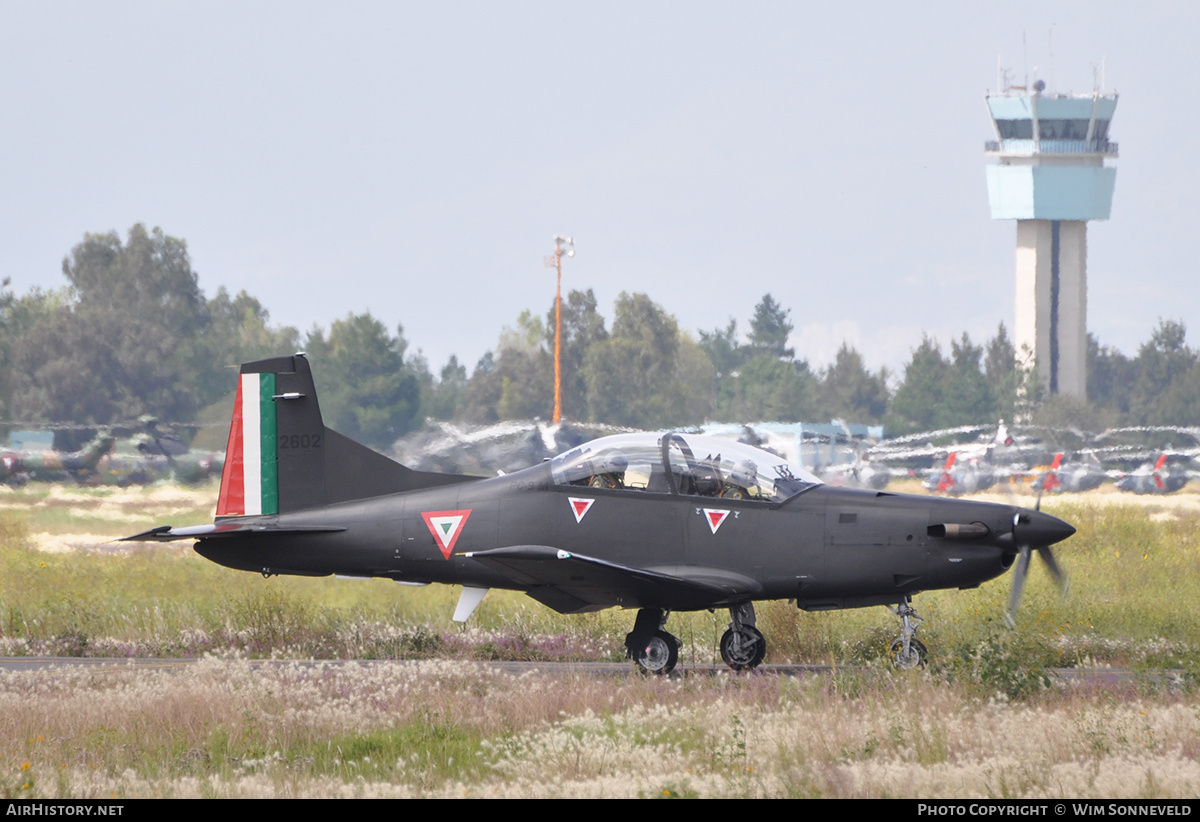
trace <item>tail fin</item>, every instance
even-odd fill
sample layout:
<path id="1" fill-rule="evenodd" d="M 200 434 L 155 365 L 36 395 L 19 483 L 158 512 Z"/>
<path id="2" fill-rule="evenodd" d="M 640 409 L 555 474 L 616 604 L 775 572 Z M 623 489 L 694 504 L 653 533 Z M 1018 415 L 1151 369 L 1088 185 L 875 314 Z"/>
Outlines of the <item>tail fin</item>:
<path id="1" fill-rule="evenodd" d="M 353 500 L 474 480 L 474 477 L 414 471 L 324 426 L 308 361 L 302 353 L 247 363 L 241 366 L 217 509 L 217 517 L 280 514 Z"/>
<path id="2" fill-rule="evenodd" d="M 111 451 L 116 439 L 109 433 L 100 433 L 75 454 L 70 456 L 77 458 L 81 467 L 91 469 L 95 467 L 101 458 Z"/>

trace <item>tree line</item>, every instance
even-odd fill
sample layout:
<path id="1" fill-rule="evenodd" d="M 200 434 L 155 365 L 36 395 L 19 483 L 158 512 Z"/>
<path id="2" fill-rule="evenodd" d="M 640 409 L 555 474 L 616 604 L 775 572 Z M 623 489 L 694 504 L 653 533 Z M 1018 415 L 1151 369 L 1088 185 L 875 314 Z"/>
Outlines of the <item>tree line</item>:
<path id="1" fill-rule="evenodd" d="M 554 305 L 543 315 L 527 310 L 501 331 L 496 346 L 469 369 L 454 356 L 435 374 L 420 353 L 411 353 L 401 326 L 391 330 L 369 313 L 350 315 L 304 333 L 272 323 L 265 305 L 244 291 L 231 295 L 223 286 L 206 298 L 182 240 L 136 224 L 123 242 L 117 232 L 85 235 L 63 261 L 64 286 L 16 296 L 6 280 L 0 295 L 0 420 L 108 426 L 148 415 L 174 422 L 227 420 L 231 377 L 240 362 L 304 349 L 318 363 L 317 378 L 327 424 L 364 443 L 383 448 L 430 417 L 481 423 L 551 416 L 553 400 Z M 900 373 L 869 369 L 858 351 L 844 342 L 830 365 L 816 368 L 790 347 L 791 313 L 768 292 L 759 300 L 743 334 L 734 317 L 722 328 L 692 333 L 645 293 L 621 293 L 606 319 L 591 289 L 569 291 L 562 309 L 563 413 L 569 419 L 643 428 L 688 426 L 708 421 L 820 421 L 832 419 L 884 425 L 890 435 L 1017 417 L 1096 430 L 1118 425 L 1200 425 L 1200 355 L 1187 345 L 1183 322 L 1163 320 L 1132 358 L 1090 339 L 1088 401 L 1044 396 L 1040 385 L 1016 365 L 1016 352 L 1002 323 L 992 338 L 978 345 L 965 333 L 946 350 L 926 335 Z"/>

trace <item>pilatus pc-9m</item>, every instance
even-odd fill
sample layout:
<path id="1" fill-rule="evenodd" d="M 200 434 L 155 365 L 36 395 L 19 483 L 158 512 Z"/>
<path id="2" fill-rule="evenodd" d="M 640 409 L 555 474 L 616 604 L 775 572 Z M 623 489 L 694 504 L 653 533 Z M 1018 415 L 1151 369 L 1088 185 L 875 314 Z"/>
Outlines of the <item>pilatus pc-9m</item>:
<path id="1" fill-rule="evenodd" d="M 198 554 L 228 567 L 265 574 L 377 576 L 407 583 L 441 583 L 465 586 L 454 619 L 465 620 L 489 588 L 519 590 L 560 613 L 583 613 L 616 606 L 639 611 L 624 644 L 643 670 L 667 674 L 677 664 L 679 641 L 664 629 L 669 612 L 727 608 L 732 620 L 720 643 L 723 658 L 732 669 L 751 669 L 763 660 L 767 644 L 755 625 L 755 601 L 789 599 L 806 611 L 887 605 L 904 620 L 891 654 L 900 666 L 918 665 L 926 651 L 914 635 L 919 619 L 908 604 L 915 593 L 934 589 L 975 587 L 1018 563 L 1010 609 L 1015 609 L 1033 551 L 1062 579 L 1049 547 L 1073 534 L 1073 526 L 1043 513 L 1005 505 L 829 487 L 767 452 L 733 442 L 675 433 L 623 435 L 599 439 L 519 472 L 488 479 L 414 471 L 324 427 L 307 358 L 296 354 L 242 365 L 215 523 L 185 528 L 162 526 L 128 539 L 151 540 L 195 539 Z"/>

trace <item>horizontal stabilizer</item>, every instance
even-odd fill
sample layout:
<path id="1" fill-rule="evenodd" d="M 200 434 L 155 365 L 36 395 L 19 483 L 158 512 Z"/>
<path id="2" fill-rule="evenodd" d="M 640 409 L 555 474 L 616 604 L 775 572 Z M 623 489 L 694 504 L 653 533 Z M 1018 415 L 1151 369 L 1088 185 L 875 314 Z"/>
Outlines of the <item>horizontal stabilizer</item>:
<path id="1" fill-rule="evenodd" d="M 255 535 L 271 536 L 335 532 L 347 530 L 340 526 L 313 526 L 285 528 L 241 523 L 227 521 L 213 524 L 177 528 L 167 525 L 156 527 L 132 536 L 124 537 L 118 541 L 155 541 L 164 542 L 187 539 L 203 539 Z"/>

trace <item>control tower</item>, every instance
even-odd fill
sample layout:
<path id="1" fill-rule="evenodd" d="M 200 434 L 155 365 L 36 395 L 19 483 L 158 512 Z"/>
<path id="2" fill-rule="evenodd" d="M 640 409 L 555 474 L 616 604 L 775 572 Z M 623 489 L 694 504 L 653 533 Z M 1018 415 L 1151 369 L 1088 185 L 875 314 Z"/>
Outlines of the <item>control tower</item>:
<path id="1" fill-rule="evenodd" d="M 1016 303 L 1014 341 L 1019 362 L 1027 369 L 1036 368 L 1042 386 L 1052 393 L 1063 393 L 1086 399 L 1087 342 L 1086 313 L 1086 221 L 1110 217 L 1116 170 L 1103 164 L 1106 157 L 1117 158 L 1118 145 L 1107 138 L 1117 99 L 1116 94 L 1045 94 L 1045 84 L 1039 80 L 1031 88 L 1011 87 L 1002 93 L 984 96 L 997 139 L 985 143 L 985 152 L 999 161 L 986 169 L 992 219 L 1017 219 L 1016 254 Z"/>

